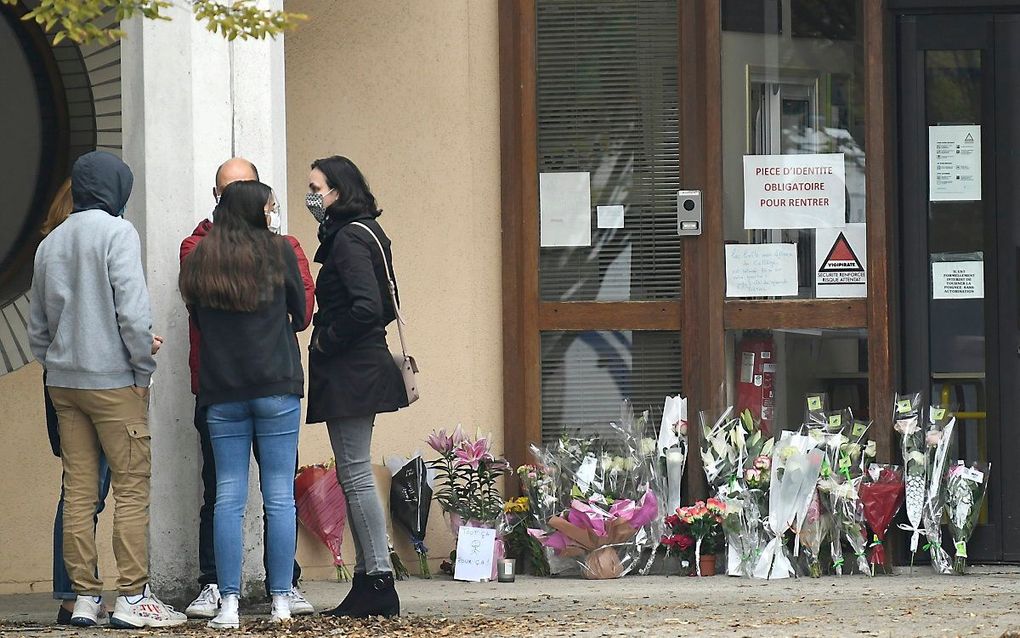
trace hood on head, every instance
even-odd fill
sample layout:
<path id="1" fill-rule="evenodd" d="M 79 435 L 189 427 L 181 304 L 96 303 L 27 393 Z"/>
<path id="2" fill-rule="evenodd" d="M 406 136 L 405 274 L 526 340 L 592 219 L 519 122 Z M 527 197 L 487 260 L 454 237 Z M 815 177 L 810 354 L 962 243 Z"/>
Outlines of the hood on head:
<path id="1" fill-rule="evenodd" d="M 112 154 L 101 151 L 93 151 L 79 157 L 74 164 L 71 174 L 73 207 L 74 212 L 97 209 L 105 211 L 114 216 L 118 216 L 126 204 L 131 193 L 133 182 L 133 175 L 129 167 L 119 158 Z"/>

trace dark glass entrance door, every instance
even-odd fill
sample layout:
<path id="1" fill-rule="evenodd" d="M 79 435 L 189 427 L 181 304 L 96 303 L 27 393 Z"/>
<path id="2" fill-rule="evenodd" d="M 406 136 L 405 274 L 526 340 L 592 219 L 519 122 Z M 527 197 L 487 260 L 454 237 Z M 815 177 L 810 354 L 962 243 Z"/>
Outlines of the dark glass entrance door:
<path id="1" fill-rule="evenodd" d="M 898 17 L 901 240 L 901 300 L 904 388 L 927 391 L 933 400 L 953 407 L 957 414 L 957 458 L 992 463 L 989 497 L 969 549 L 972 562 L 1020 561 L 1020 548 L 1003 540 L 1018 537 L 1020 467 L 1014 460 L 1020 450 L 1020 271 L 1020 71 L 1020 15 L 1004 14 L 907 15 Z"/>

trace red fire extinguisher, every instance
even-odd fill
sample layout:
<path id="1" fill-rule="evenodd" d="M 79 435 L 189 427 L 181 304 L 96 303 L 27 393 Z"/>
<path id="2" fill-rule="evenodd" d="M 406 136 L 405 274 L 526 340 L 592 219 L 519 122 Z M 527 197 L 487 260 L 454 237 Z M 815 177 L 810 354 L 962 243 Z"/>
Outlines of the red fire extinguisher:
<path id="1" fill-rule="evenodd" d="M 738 371 L 736 402 L 738 415 L 746 409 L 750 411 L 754 418 L 760 420 L 762 429 L 765 434 L 771 434 L 771 426 L 774 418 L 775 400 L 774 380 L 776 371 L 776 354 L 772 337 L 766 332 L 746 333 L 738 345 L 736 354 Z"/>

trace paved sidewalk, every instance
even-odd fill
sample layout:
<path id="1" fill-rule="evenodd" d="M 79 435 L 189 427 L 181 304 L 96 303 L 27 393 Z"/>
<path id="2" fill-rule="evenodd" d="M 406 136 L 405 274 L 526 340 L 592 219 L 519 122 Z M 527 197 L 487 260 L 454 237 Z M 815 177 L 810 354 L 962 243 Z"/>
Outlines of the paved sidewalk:
<path id="1" fill-rule="evenodd" d="M 974 573 L 965 577 L 935 577 L 928 568 L 916 568 L 914 572 L 874 578 L 860 576 L 764 582 L 725 577 L 697 578 L 632 576 L 616 581 L 587 581 L 582 579 L 521 577 L 513 584 L 454 582 L 443 576 L 430 581 L 413 578 L 398 584 L 405 616 L 398 622 L 351 623 L 318 619 L 301 621 L 288 629 L 289 636 L 470 636 L 661 636 L 810 637 L 1005 636 L 1020 638 L 1020 624 L 1020 569 L 973 568 Z M 0 636 L 131 636 L 142 632 L 80 631 L 45 626 L 53 620 L 56 604 L 44 594 L 0 596 Z M 322 610 L 336 604 L 348 589 L 344 583 L 314 582 L 303 585 L 309 600 Z M 271 635 L 285 633 L 249 614 L 246 634 Z M 212 635 L 196 621 L 182 630 L 147 633 Z M 248 611 L 266 614 L 265 605 Z"/>

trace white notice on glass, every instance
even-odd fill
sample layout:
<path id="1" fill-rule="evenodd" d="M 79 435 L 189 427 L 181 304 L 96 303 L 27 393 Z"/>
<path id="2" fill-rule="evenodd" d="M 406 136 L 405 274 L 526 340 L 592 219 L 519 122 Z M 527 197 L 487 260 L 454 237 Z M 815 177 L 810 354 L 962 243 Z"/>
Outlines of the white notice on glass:
<path id="1" fill-rule="evenodd" d="M 981 199 L 981 127 L 977 125 L 955 125 L 951 126 L 929 126 L 929 201 L 977 201 Z"/>
<path id="2" fill-rule="evenodd" d="M 815 251 L 815 261 L 816 265 L 815 288 L 817 298 L 863 298 L 867 296 L 866 262 L 866 223 L 848 224 L 844 229 L 820 229 L 816 230 Z"/>
<path id="3" fill-rule="evenodd" d="M 842 153 L 829 154 L 759 155 L 744 156 L 744 229 L 787 229 L 843 227 L 846 222 L 846 192 L 845 161 Z"/>
<path id="4" fill-rule="evenodd" d="M 796 296 L 798 292 L 797 257 L 797 244 L 732 244 L 725 246 L 726 254 L 726 279 L 727 283 L 726 296 L 731 297 Z"/>
<path id="5" fill-rule="evenodd" d="M 983 261 L 951 261 L 949 262 L 932 262 L 932 283 L 933 299 L 984 299 L 984 278 Z"/>
<path id="6" fill-rule="evenodd" d="M 591 207 L 590 176 L 589 172 L 571 172 L 567 173 L 540 173 L 540 237 L 541 247 L 591 246 Z"/>
<path id="7" fill-rule="evenodd" d="M 459 531 L 456 552 L 456 564 L 454 570 L 454 579 L 463 581 L 478 582 L 491 579 L 494 554 L 495 530 L 487 528 L 479 528 L 462 526 Z"/>
<path id="8" fill-rule="evenodd" d="M 620 205 L 604 205 L 602 206 L 597 206 L 597 224 L 599 229 L 624 228 L 624 206 Z"/>

